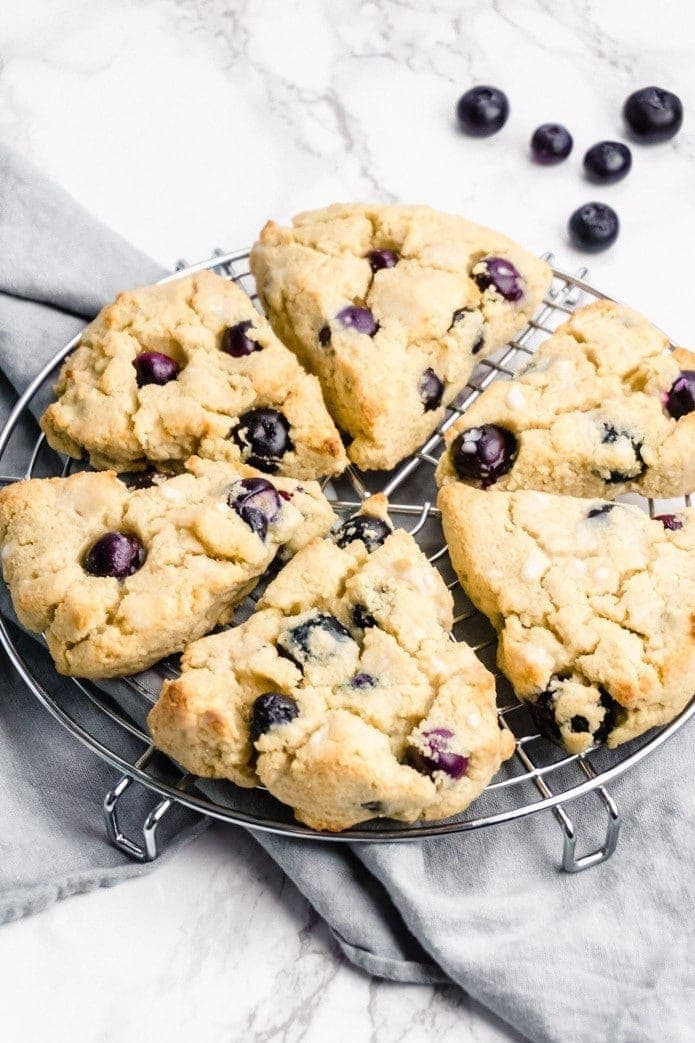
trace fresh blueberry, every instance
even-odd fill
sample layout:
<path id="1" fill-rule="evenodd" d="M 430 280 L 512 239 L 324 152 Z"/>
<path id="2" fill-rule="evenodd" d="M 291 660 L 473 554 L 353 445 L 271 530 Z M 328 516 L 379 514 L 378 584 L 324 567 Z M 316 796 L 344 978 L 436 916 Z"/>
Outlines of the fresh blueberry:
<path id="1" fill-rule="evenodd" d="M 406 756 L 408 764 L 420 773 L 430 775 L 437 771 L 441 771 L 453 779 L 460 779 L 465 775 L 469 762 L 468 758 L 450 749 L 450 742 L 455 734 L 448 728 L 434 728 L 422 733 L 419 747 L 409 746 Z"/>
<path id="2" fill-rule="evenodd" d="M 589 202 L 580 207 L 571 215 L 568 226 L 571 240 L 576 247 L 587 252 L 599 252 L 611 246 L 616 241 L 619 231 L 619 218 L 613 209 L 605 204 L 598 202 Z"/>
<path id="3" fill-rule="evenodd" d="M 136 380 L 139 387 L 151 384 L 164 385 L 176 379 L 180 370 L 178 364 L 168 356 L 160 352 L 150 351 L 137 355 L 133 361 L 133 365 L 136 371 Z"/>
<path id="4" fill-rule="evenodd" d="M 152 467 L 150 467 L 145 470 L 137 472 L 125 472 L 118 475 L 120 481 L 122 481 L 129 489 L 136 490 L 146 489 L 161 484 L 172 476 L 159 471 Z"/>
<path id="5" fill-rule="evenodd" d="M 500 90 L 494 87 L 482 85 L 478 85 L 470 89 L 462 95 L 457 104 L 456 112 L 459 124 L 462 130 L 474 137 L 487 137 L 499 131 L 507 121 L 509 114 L 509 103 L 506 95 Z"/>
<path id="6" fill-rule="evenodd" d="M 292 449 L 292 443 L 289 437 L 290 424 L 282 414 L 270 408 L 256 408 L 241 416 L 238 426 L 232 432 L 233 439 L 239 447 L 246 462 L 260 470 L 272 473 L 276 470 L 284 454 Z"/>
<path id="7" fill-rule="evenodd" d="M 369 252 L 367 255 L 372 271 L 375 273 L 380 270 L 395 267 L 398 261 L 398 256 L 394 251 L 387 249 L 376 249 Z"/>
<path id="8" fill-rule="evenodd" d="M 223 334 L 222 343 L 222 350 L 231 356 L 237 358 L 247 356 L 262 349 L 262 345 L 248 336 L 248 331 L 254 328 L 253 320 L 245 320 L 227 328 Z"/>
<path id="9" fill-rule="evenodd" d="M 675 94 L 655 86 L 651 86 L 636 91 L 627 98 L 623 111 L 623 115 L 635 138 L 643 143 L 654 143 L 668 140 L 676 134 L 682 125 L 683 117 L 683 107 L 681 101 Z"/>
<path id="10" fill-rule="evenodd" d="M 334 541 L 338 547 L 345 548 L 349 543 L 361 539 L 369 553 L 382 544 L 392 532 L 390 525 L 382 519 L 368 514 L 361 514 L 353 517 L 344 522 L 333 534 Z"/>
<path id="11" fill-rule="evenodd" d="M 316 651 L 312 650 L 313 638 L 315 634 L 319 633 L 324 642 L 327 637 L 337 645 L 348 641 L 354 643 L 349 631 L 333 616 L 324 612 L 318 612 L 307 620 L 281 634 L 277 642 L 279 652 L 292 660 L 300 669 L 305 662 L 318 657 Z"/>
<path id="12" fill-rule="evenodd" d="M 248 478 L 235 483 L 228 496 L 228 504 L 237 512 L 240 517 L 262 540 L 266 538 L 268 524 L 276 519 L 281 507 L 280 496 L 274 486 L 267 480 L 260 478 Z"/>
<path id="13" fill-rule="evenodd" d="M 472 277 L 480 289 L 484 291 L 491 287 L 505 299 L 510 302 L 517 302 L 521 300 L 524 294 L 524 282 L 523 278 L 512 262 L 505 258 L 492 256 L 485 258 L 474 266 Z"/>
<path id="14" fill-rule="evenodd" d="M 358 333 L 367 335 L 373 337 L 377 332 L 379 327 L 372 313 L 369 309 L 351 305 L 342 309 L 336 316 L 336 320 L 346 329 L 351 329 Z"/>
<path id="15" fill-rule="evenodd" d="M 98 539 L 87 552 L 84 559 L 84 569 L 92 575 L 100 577 L 110 577 L 122 580 L 132 575 L 142 567 L 147 555 L 141 542 L 137 537 L 116 531 L 107 533 Z"/>
<path id="16" fill-rule="evenodd" d="M 486 424 L 481 426 L 462 431 L 453 441 L 450 450 L 452 464 L 458 476 L 463 479 L 478 479 L 483 489 L 493 484 L 502 476 L 510 471 L 517 455 L 518 445 L 516 438 L 511 432 L 495 425 Z"/>
<path id="17" fill-rule="evenodd" d="M 350 679 L 350 686 L 359 690 L 366 690 L 371 689 L 377 686 L 377 679 L 371 675 L 365 672 L 358 672 Z"/>
<path id="18" fill-rule="evenodd" d="M 670 415 L 677 420 L 695 411 L 695 370 L 686 370 L 681 372 L 667 394 L 665 405 Z"/>
<path id="19" fill-rule="evenodd" d="M 631 151 L 625 144 L 613 141 L 602 141 L 592 146 L 585 154 L 583 164 L 587 178 L 592 181 L 605 184 L 614 183 L 622 179 L 629 173 L 632 163 Z"/>
<path id="20" fill-rule="evenodd" d="M 532 155 L 536 162 L 546 165 L 551 165 L 559 163 L 568 157 L 572 151 L 573 141 L 571 134 L 564 126 L 556 123 L 547 123 L 539 126 L 535 131 L 531 140 L 531 149 Z"/>
<path id="21" fill-rule="evenodd" d="M 665 529 L 672 531 L 680 531 L 683 527 L 683 522 L 679 519 L 677 515 L 671 514 L 662 514 L 654 517 L 654 520 L 661 521 Z"/>
<path id="22" fill-rule="evenodd" d="M 367 629 L 377 626 L 376 620 L 372 614 L 368 612 L 364 606 L 358 604 L 354 606 L 352 613 L 352 620 L 355 626 L 361 629 Z"/>
<path id="23" fill-rule="evenodd" d="M 272 727 L 288 724 L 298 716 L 299 708 L 295 698 L 276 692 L 268 692 L 256 698 L 252 706 L 249 727 L 249 737 L 253 744 Z"/>
<path id="24" fill-rule="evenodd" d="M 437 409 L 441 403 L 444 390 L 444 384 L 432 368 L 427 368 L 420 377 L 418 384 L 418 388 L 419 396 L 424 406 L 425 412 Z"/>
<path id="25" fill-rule="evenodd" d="M 589 721 L 584 715 L 575 715 L 571 718 L 570 725 L 571 731 L 575 733 L 580 733 L 589 731 Z"/>
<path id="26" fill-rule="evenodd" d="M 591 508 L 588 512 L 587 518 L 592 519 L 598 517 L 606 517 L 617 505 L 613 503 L 605 503 L 600 506 Z"/>
<path id="27" fill-rule="evenodd" d="M 318 331 L 318 339 L 321 346 L 325 347 L 329 345 L 331 341 L 331 331 L 329 325 L 325 325 Z"/>

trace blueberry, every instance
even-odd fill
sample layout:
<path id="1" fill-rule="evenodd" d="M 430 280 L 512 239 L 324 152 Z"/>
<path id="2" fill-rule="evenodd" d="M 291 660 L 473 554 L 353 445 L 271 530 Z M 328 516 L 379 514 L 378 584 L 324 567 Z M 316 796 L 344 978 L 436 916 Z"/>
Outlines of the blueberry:
<path id="1" fill-rule="evenodd" d="M 619 471 L 610 471 L 607 481 L 612 484 L 629 482 L 641 476 L 646 468 L 641 452 L 643 443 L 633 437 L 626 431 L 618 429 L 613 424 L 605 424 L 602 439 L 602 444 L 614 444 L 621 440 L 625 440 L 629 442 L 635 457 L 635 471 L 631 473 Z"/>
<path id="2" fill-rule="evenodd" d="M 467 770 L 469 758 L 450 750 L 450 741 L 455 734 L 448 728 L 434 728 L 422 733 L 419 747 L 409 746 L 406 756 L 409 765 L 422 774 L 431 775 L 439 770 L 453 779 L 459 779 L 463 777 Z"/>
<path id="3" fill-rule="evenodd" d="M 260 470 L 272 473 L 276 471 L 282 456 L 293 448 L 289 435 L 290 424 L 282 414 L 270 408 L 256 408 L 241 416 L 237 427 L 232 433 L 234 440 L 242 451 L 242 455 L 246 462 Z"/>
<path id="4" fill-rule="evenodd" d="M 261 478 L 248 478 L 240 481 L 233 486 L 228 497 L 228 503 L 238 514 L 243 521 L 262 539 L 266 537 L 268 524 L 275 520 L 281 508 L 280 496 L 274 486 L 266 480 Z"/>
<path id="5" fill-rule="evenodd" d="M 605 743 L 610 733 L 618 722 L 622 714 L 622 706 L 610 696 L 603 688 L 599 688 L 599 694 L 600 704 L 604 710 L 604 716 L 601 723 L 593 736 L 596 743 Z"/>
<path id="6" fill-rule="evenodd" d="M 231 356 L 237 358 L 247 356 L 262 349 L 262 345 L 248 336 L 248 331 L 254 328 L 253 320 L 246 320 L 227 328 L 223 334 L 222 343 L 222 350 Z"/>
<path id="7" fill-rule="evenodd" d="M 695 410 L 695 370 L 686 370 L 681 372 L 667 394 L 665 403 L 667 411 L 676 420 L 691 413 Z"/>
<path id="8" fill-rule="evenodd" d="M 507 121 L 509 114 L 509 104 L 506 95 L 500 90 L 494 87 L 482 85 L 478 85 L 470 89 L 462 95 L 457 104 L 456 112 L 460 128 L 473 137 L 487 137 L 499 131 Z"/>
<path id="9" fill-rule="evenodd" d="M 617 505 L 613 503 L 605 503 L 600 506 L 591 508 L 588 512 L 587 518 L 592 519 L 598 517 L 606 517 Z"/>
<path id="10" fill-rule="evenodd" d="M 484 347 L 485 343 L 485 337 L 482 331 L 471 348 L 471 354 L 475 355 Z"/>
<path id="11" fill-rule="evenodd" d="M 347 641 L 354 643 L 349 631 L 333 616 L 324 612 L 318 612 L 304 622 L 284 632 L 278 639 L 277 643 L 279 652 L 285 655 L 300 667 L 309 660 L 319 658 L 315 648 L 312 648 L 314 635 L 320 635 L 324 643 L 326 638 L 337 644 L 343 643 Z"/>
<path id="12" fill-rule="evenodd" d="M 561 735 L 555 715 L 555 696 L 553 690 L 547 689 L 539 694 L 534 702 L 529 704 L 529 711 L 540 732 L 555 741 L 560 741 Z"/>
<path id="13" fill-rule="evenodd" d="M 665 529 L 672 531 L 680 531 L 683 527 L 683 522 L 679 519 L 677 515 L 671 514 L 662 514 L 654 517 L 654 520 L 661 521 Z"/>
<path id="14" fill-rule="evenodd" d="M 637 90 L 627 98 L 623 111 L 623 115 L 635 138 L 643 143 L 654 143 L 668 140 L 676 134 L 682 125 L 683 109 L 681 101 L 675 94 L 658 87 L 652 86 Z"/>
<path id="15" fill-rule="evenodd" d="M 585 716 L 581 715 L 575 715 L 571 718 L 570 727 L 572 732 L 577 733 L 586 732 L 590 730 L 589 726 L 589 722 Z"/>
<path id="16" fill-rule="evenodd" d="M 299 708 L 295 698 L 276 692 L 268 692 L 256 698 L 252 705 L 249 726 L 249 737 L 253 744 L 272 727 L 288 724 L 298 716 Z"/>
<path id="17" fill-rule="evenodd" d="M 484 291 L 491 287 L 495 290 L 506 300 L 510 302 L 517 302 L 521 300 L 524 294 L 524 282 L 523 278 L 512 262 L 505 258 L 492 256 L 485 258 L 474 266 L 472 277 L 480 289 Z"/>
<path id="18" fill-rule="evenodd" d="M 427 368 L 420 377 L 418 384 L 418 388 L 419 396 L 424 406 L 425 412 L 437 409 L 441 403 L 444 390 L 444 383 L 436 374 L 432 368 Z"/>
<path id="19" fill-rule="evenodd" d="M 377 679 L 371 675 L 365 672 L 358 672 L 350 679 L 350 686 L 359 690 L 364 690 L 371 689 L 377 686 Z"/>
<path id="20" fill-rule="evenodd" d="M 371 268 L 374 273 L 382 269 L 395 267 L 398 261 L 398 256 L 394 251 L 387 249 L 376 249 L 369 252 L 367 255 Z"/>
<path id="21" fill-rule="evenodd" d="M 473 309 L 469 307 L 465 306 L 457 309 L 453 312 L 452 317 L 451 324 L 449 328 L 450 329 L 464 318 L 467 314 L 471 314 L 473 311 Z"/>
<path id="22" fill-rule="evenodd" d="M 376 620 L 372 614 L 368 612 L 364 606 L 358 604 L 354 606 L 352 613 L 352 620 L 355 626 L 361 629 L 367 629 L 377 626 Z"/>
<path id="23" fill-rule="evenodd" d="M 336 320 L 346 329 L 353 329 L 355 332 L 373 337 L 377 332 L 379 327 L 372 313 L 369 309 L 351 305 L 342 309 L 336 316 Z"/>
<path id="24" fill-rule="evenodd" d="M 152 467 L 150 467 L 145 470 L 137 472 L 125 472 L 118 475 L 120 481 L 122 481 L 129 489 L 136 490 L 146 489 L 161 484 L 171 476 L 159 471 Z"/>
<path id="25" fill-rule="evenodd" d="M 382 519 L 368 514 L 361 514 L 353 517 L 344 522 L 333 534 L 334 541 L 338 547 L 345 548 L 349 543 L 361 539 L 369 553 L 382 544 L 392 532 L 390 525 Z"/>
<path id="26" fill-rule="evenodd" d="M 146 556 L 145 548 L 137 537 L 116 531 L 107 533 L 98 539 L 87 552 L 84 559 L 84 569 L 92 575 L 100 577 L 110 577 L 122 580 L 132 575 L 143 566 Z"/>
<path id="27" fill-rule="evenodd" d="M 535 131 L 531 140 L 531 150 L 533 158 L 539 163 L 546 165 L 556 164 L 567 158 L 571 152 L 573 145 L 573 139 L 569 132 L 562 124 L 548 123 L 539 126 Z"/>
<path id="28" fill-rule="evenodd" d="M 616 241 L 619 231 L 619 220 L 614 210 L 605 204 L 598 202 L 589 202 L 580 207 L 571 215 L 568 226 L 571 240 L 576 247 L 587 252 L 599 252 L 611 246 Z"/>
<path id="29" fill-rule="evenodd" d="M 583 164 L 586 175 L 591 181 L 605 184 L 614 183 L 625 177 L 631 169 L 632 161 L 630 149 L 623 143 L 611 141 L 602 141 L 592 146 L 585 154 Z"/>
<path id="30" fill-rule="evenodd" d="M 325 325 L 318 331 L 318 339 L 321 346 L 325 347 L 329 345 L 331 341 L 331 331 L 329 325 Z"/>
<path id="31" fill-rule="evenodd" d="M 481 426 L 462 431 L 453 441 L 450 450 L 451 461 L 458 476 L 463 479 L 478 479 L 483 489 L 493 484 L 503 475 L 510 471 L 517 455 L 518 445 L 516 438 L 511 432 L 495 425 L 486 424 Z"/>
<path id="32" fill-rule="evenodd" d="M 138 354 L 133 361 L 133 365 L 136 371 L 136 380 L 139 387 L 151 384 L 164 385 L 177 378 L 180 370 L 178 364 L 168 356 L 159 352 L 151 351 Z"/>

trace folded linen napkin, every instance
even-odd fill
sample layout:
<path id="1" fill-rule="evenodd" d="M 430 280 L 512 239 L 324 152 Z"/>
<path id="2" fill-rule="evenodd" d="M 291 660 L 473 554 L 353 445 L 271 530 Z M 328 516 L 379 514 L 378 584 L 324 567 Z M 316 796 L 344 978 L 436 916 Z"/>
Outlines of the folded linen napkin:
<path id="1" fill-rule="evenodd" d="M 557 871 L 559 832 L 548 812 L 506 826 L 408 845 L 334 845 L 263 834 L 253 834 L 325 919 L 348 958 L 371 974 L 405 982 L 454 981 L 531 1040 L 582 1043 L 693 1040 L 690 1010 L 695 996 L 695 933 L 692 928 L 695 790 L 688 771 L 693 729 L 686 727 L 655 755 L 611 787 L 623 810 L 623 833 L 617 853 L 607 864 L 572 877 Z M 147 871 L 107 844 L 101 825 L 101 798 L 117 774 L 63 731 L 29 694 L 2 655 L 0 667 L 0 922 L 39 910 L 55 899 Z M 163 271 L 94 219 L 28 163 L 0 145 L 0 407 L 3 416 L 40 366 L 121 288 L 156 279 Z M 17 638 L 36 672 L 56 683 L 45 649 L 30 636 Z M 204 827 L 204 821 L 182 814 L 174 850 Z M 115 684 L 108 689 L 135 718 L 143 715 L 123 691 Z M 5 457 L 1 471 L 12 475 L 13 458 Z M 23 437 L 35 438 L 36 428 L 28 421 Z M 595 797 L 588 797 L 587 809 L 601 809 Z"/>

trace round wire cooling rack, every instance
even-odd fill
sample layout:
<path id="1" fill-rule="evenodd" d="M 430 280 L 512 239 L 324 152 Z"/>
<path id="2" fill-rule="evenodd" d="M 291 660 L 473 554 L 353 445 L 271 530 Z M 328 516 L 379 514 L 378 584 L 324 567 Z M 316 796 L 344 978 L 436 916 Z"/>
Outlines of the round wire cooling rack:
<path id="1" fill-rule="evenodd" d="M 145 861 L 157 858 L 161 848 L 159 826 L 175 806 L 255 830 L 331 842 L 412 842 L 492 826 L 550 809 L 563 834 L 562 868 L 573 873 L 605 861 L 617 848 L 620 815 L 606 785 L 647 757 L 695 713 L 695 698 L 673 722 L 613 751 L 601 747 L 580 755 L 570 755 L 540 736 L 528 713 L 495 667 L 496 638 L 488 622 L 466 599 L 451 567 L 441 530 L 433 472 L 443 445 L 443 434 L 493 380 L 511 380 L 516 370 L 573 310 L 588 299 L 611 299 L 585 282 L 586 268 L 572 275 L 553 269 L 553 284 L 537 315 L 520 335 L 492 357 L 481 361 L 437 430 L 418 451 L 392 472 L 361 474 L 352 467 L 338 479 L 324 485 L 324 491 L 338 513 L 350 515 L 365 497 L 379 491 L 388 496 L 394 522 L 409 530 L 446 579 L 456 603 L 454 638 L 467 641 L 497 677 L 500 725 L 514 733 L 515 755 L 467 812 L 446 821 L 405 826 L 379 819 L 338 834 L 319 833 L 297 823 L 287 809 L 262 789 L 250 790 L 185 774 L 172 761 L 153 747 L 144 722 L 164 677 L 176 676 L 176 659 L 165 660 L 147 673 L 97 685 L 86 680 L 60 678 L 43 660 L 41 646 L 23 636 L 10 616 L 0 615 L 0 641 L 17 672 L 35 697 L 71 734 L 123 774 L 103 800 L 108 839 L 134 859 Z M 7 470 L 7 456 L 27 460 L 19 474 L 0 474 L 1 484 L 36 476 L 66 475 L 81 465 L 52 451 L 37 430 L 33 413 L 48 396 L 49 383 L 57 367 L 80 340 L 76 336 L 45 365 L 19 399 L 0 434 L 0 472 Z M 213 257 L 190 267 L 183 262 L 163 282 L 210 268 L 240 284 L 258 304 L 248 264 L 249 251 L 216 251 Z M 605 815 L 599 846 L 584 855 L 577 855 L 577 831 L 565 805 L 587 795 L 597 799 L 595 807 Z M 121 826 L 121 818 L 134 812 L 123 805 L 124 795 L 135 783 L 156 795 L 128 834 Z M 242 616 L 251 612 L 259 592 L 252 593 L 238 612 Z M 640 501 L 652 516 L 662 511 L 651 501 Z"/>

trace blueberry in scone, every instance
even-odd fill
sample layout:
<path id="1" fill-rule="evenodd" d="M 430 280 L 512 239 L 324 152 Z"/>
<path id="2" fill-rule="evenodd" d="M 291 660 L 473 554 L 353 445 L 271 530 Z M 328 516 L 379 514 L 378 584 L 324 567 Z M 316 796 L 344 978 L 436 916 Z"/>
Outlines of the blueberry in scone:
<path id="1" fill-rule="evenodd" d="M 452 563 L 468 596 L 498 630 L 498 663 L 520 698 L 527 702 L 541 731 L 575 754 L 599 743 L 614 747 L 674 718 L 695 694 L 695 510 L 651 519 L 636 506 L 526 491 L 485 492 L 454 482 L 440 490 L 439 501 Z"/>
<path id="2" fill-rule="evenodd" d="M 148 463 L 180 470 L 189 455 L 246 463 L 272 473 L 310 479 L 341 472 L 348 462 L 339 434 L 326 409 L 317 380 L 302 369 L 295 356 L 283 346 L 245 293 L 233 282 L 206 270 L 193 276 L 120 294 L 84 331 L 80 343 L 64 362 L 56 387 L 57 400 L 45 412 L 40 423 L 52 448 L 79 459 L 85 450 L 93 467 L 128 472 L 147 467 Z"/>
<path id="3" fill-rule="evenodd" d="M 194 459 L 187 461 L 187 473 L 132 487 L 110 472 L 82 472 L 66 478 L 36 479 L 8 486 L 0 492 L 0 536 L 3 572 L 19 621 L 32 632 L 43 632 L 59 673 L 91 678 L 117 676 L 141 670 L 229 619 L 236 603 L 251 589 L 279 552 L 290 554 L 312 538 L 327 533 L 335 518 L 317 483 L 275 477 L 272 483 L 244 466 Z"/>
<path id="4" fill-rule="evenodd" d="M 370 818 L 383 816 L 404 821 L 444 818 L 462 811 L 482 790 L 514 748 L 511 733 L 497 724 L 494 679 L 467 646 L 451 641 L 452 598 L 443 581 L 406 531 L 388 529 L 378 545 L 362 540 L 315 539 L 299 552 L 268 586 L 253 616 L 237 627 L 189 644 L 183 656 L 181 678 L 166 682 L 148 720 L 154 743 L 190 771 L 202 776 L 228 779 L 244 786 L 264 785 L 278 799 L 294 808 L 297 819 L 317 829 L 340 830 Z M 387 520 L 383 496 L 366 502 L 363 516 Z"/>
<path id="5" fill-rule="evenodd" d="M 503 236 L 468 221 L 421 206 L 338 205 L 296 216 L 290 229 L 268 222 L 252 252 L 251 264 L 260 297 L 276 333 L 319 378 L 330 413 L 351 439 L 347 455 L 364 469 L 387 469 L 415 450 L 441 422 L 446 407 L 465 385 L 478 358 L 490 354 L 525 327 L 549 287 L 549 266 Z"/>
<path id="6" fill-rule="evenodd" d="M 459 480 L 478 487 L 505 490 L 527 489 L 610 499 L 628 491 L 663 499 L 688 493 L 695 485 L 695 354 L 683 349 L 670 350 L 665 336 L 635 311 L 603 300 L 578 311 L 541 346 L 512 382 L 494 381 L 445 434 L 446 449 L 437 468 L 438 484 Z"/>

